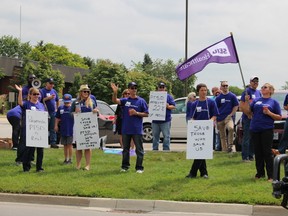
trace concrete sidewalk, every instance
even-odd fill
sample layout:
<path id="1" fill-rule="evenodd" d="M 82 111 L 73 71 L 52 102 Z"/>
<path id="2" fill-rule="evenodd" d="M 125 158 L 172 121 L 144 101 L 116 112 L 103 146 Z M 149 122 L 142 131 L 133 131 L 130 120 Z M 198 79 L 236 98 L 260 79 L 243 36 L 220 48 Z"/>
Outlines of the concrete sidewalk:
<path id="1" fill-rule="evenodd" d="M 104 209 L 107 211 L 123 211 L 152 212 L 184 212 L 195 213 L 216 214 L 242 215 L 265 216 L 272 215 L 283 216 L 288 214 L 288 210 L 285 209 L 279 206 L 266 206 L 239 204 L 212 203 L 192 202 L 182 202 L 158 200 L 144 200 L 122 199 L 93 198 L 83 197 L 58 196 L 40 195 L 16 194 L 0 193 L 0 202 L 10 202 L 29 203 L 38 204 L 59 205 L 74 206 L 99 208 Z"/>

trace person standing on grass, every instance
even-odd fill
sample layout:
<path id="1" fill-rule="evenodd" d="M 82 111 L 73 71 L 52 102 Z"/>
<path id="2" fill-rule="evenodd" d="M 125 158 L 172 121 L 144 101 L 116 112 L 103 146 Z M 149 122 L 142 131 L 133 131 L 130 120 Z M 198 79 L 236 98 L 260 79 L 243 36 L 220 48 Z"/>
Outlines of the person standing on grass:
<path id="1" fill-rule="evenodd" d="M 201 83 L 197 85 L 196 90 L 199 95 L 199 99 L 193 103 L 190 103 L 186 106 L 192 106 L 189 108 L 187 108 L 188 112 L 186 114 L 186 119 L 189 120 L 210 120 L 215 121 L 219 113 L 218 110 L 217 106 L 214 100 L 207 98 L 207 92 L 208 90 L 206 84 L 202 83 Z M 200 176 L 204 178 L 208 178 L 208 173 L 205 159 L 194 159 L 194 161 L 191 168 L 189 174 L 185 177 L 188 178 L 196 178 L 198 170 L 200 171 Z"/>
<path id="2" fill-rule="evenodd" d="M 97 104 L 95 104 L 95 101 L 90 97 L 91 91 L 87 84 L 83 84 L 85 85 L 81 85 L 79 90 L 79 94 L 77 98 L 72 104 L 71 108 L 71 112 L 78 113 L 92 112 L 96 114 L 97 113 L 99 112 L 97 108 Z M 85 149 L 84 151 L 86 163 L 84 170 L 90 171 L 90 166 L 92 154 L 92 150 L 90 149 Z M 76 150 L 76 169 L 80 170 L 81 166 L 82 154 L 84 152 L 81 150 Z"/>
<path id="3" fill-rule="evenodd" d="M 282 137 L 278 146 L 278 150 L 280 154 L 285 154 L 288 144 L 288 118 L 286 118 L 286 121 L 284 127 L 284 131 Z M 284 103 L 283 105 L 284 109 L 288 111 L 288 93 L 285 98 Z"/>
<path id="4" fill-rule="evenodd" d="M 216 151 L 222 151 L 220 138 L 220 134 L 218 128 L 217 129 L 217 124 L 215 124 L 213 134 L 213 149 Z M 213 97 L 212 95 L 211 99 L 215 100 L 217 96 L 221 94 L 221 91 L 218 86 L 217 88 L 216 86 L 211 89 Z"/>
<path id="5" fill-rule="evenodd" d="M 249 102 L 250 96 L 248 95 L 245 96 L 245 102 L 242 109 L 244 113 L 248 116 L 252 116 L 250 127 L 251 139 L 254 145 L 255 157 L 256 171 L 255 179 L 265 178 L 265 166 L 268 178 L 268 181 L 272 181 L 273 173 L 273 158 L 272 151 L 273 135 L 274 121 L 282 119 L 281 113 L 281 109 L 279 103 L 275 100 L 270 97 L 274 92 L 274 88 L 270 83 L 265 83 L 261 88 L 261 92 L 262 96 L 252 101 L 251 105 Z"/>
<path id="6" fill-rule="evenodd" d="M 117 125 L 116 126 L 116 129 L 114 133 L 115 135 L 117 132 L 120 138 L 120 142 L 121 148 L 123 148 L 122 133 L 122 126 L 123 110 L 123 106 L 122 106 L 118 104 L 115 112 L 115 116 L 113 124 Z M 122 93 L 122 98 L 128 98 L 130 95 L 129 89 L 125 89 Z M 133 139 L 131 141 L 131 149 L 134 149 L 135 145 Z"/>
<path id="7" fill-rule="evenodd" d="M 28 100 L 23 102 L 22 97 L 22 87 L 15 84 L 15 88 L 19 91 L 18 98 L 18 104 L 21 106 L 22 110 L 22 126 L 21 139 L 25 148 L 23 152 L 22 163 L 24 172 L 29 172 L 31 168 L 31 161 L 33 160 L 33 156 L 35 151 L 35 147 L 28 147 L 26 144 L 26 110 L 39 111 L 45 111 L 45 107 L 44 106 L 39 100 L 40 93 L 38 89 L 31 87 L 28 93 Z M 44 151 L 43 148 L 36 147 L 37 151 L 36 170 L 38 172 L 43 172 L 44 170 L 42 166 L 43 160 Z"/>
<path id="8" fill-rule="evenodd" d="M 71 108 L 72 96 L 69 94 L 64 94 L 63 99 L 64 105 L 59 106 L 55 116 L 56 117 L 55 122 L 54 131 L 59 132 L 58 124 L 61 122 L 60 131 L 61 136 L 60 143 L 65 146 L 64 147 L 64 155 L 65 159 L 63 163 L 66 164 L 72 164 L 72 156 L 73 148 L 72 144 L 73 140 L 73 133 L 74 119 L 72 115 L 70 110 Z"/>
<path id="9" fill-rule="evenodd" d="M 217 107 L 219 111 L 219 116 L 217 116 L 217 125 L 220 135 L 221 145 L 222 151 L 232 152 L 233 148 L 234 123 L 233 119 L 238 108 L 239 104 L 238 100 L 236 96 L 236 95 L 229 91 L 228 81 L 221 81 L 221 93 L 217 96 L 215 100 Z M 226 135 L 226 130 L 228 130 L 228 138 Z"/>
<path id="10" fill-rule="evenodd" d="M 170 94 L 167 93 L 166 110 L 166 114 L 165 119 L 164 121 L 154 120 L 152 122 L 152 127 L 153 143 L 152 147 L 154 151 L 158 151 L 159 149 L 160 134 L 162 131 L 163 137 L 163 151 L 170 151 L 170 137 L 171 119 L 172 121 L 171 113 L 174 108 L 175 110 L 175 102 L 173 98 Z M 166 91 L 166 85 L 163 81 L 158 84 L 158 91 Z"/>
<path id="11" fill-rule="evenodd" d="M 134 82 L 129 82 L 128 87 L 130 93 L 130 97 L 126 98 L 117 98 L 118 86 L 111 82 L 111 87 L 113 91 L 112 99 L 113 103 L 123 106 L 122 133 L 123 143 L 123 147 L 121 172 L 127 172 L 130 167 L 130 146 L 131 140 L 132 138 L 135 144 L 137 158 L 136 161 L 136 173 L 140 173 L 140 174 L 144 172 L 143 162 L 144 156 L 143 142 L 142 138 L 143 130 L 143 117 L 148 117 L 148 106 L 145 100 L 137 95 L 137 84 Z"/>
<path id="12" fill-rule="evenodd" d="M 242 161 L 245 162 L 253 161 L 254 159 L 254 145 L 250 137 L 250 125 L 252 116 L 246 115 L 243 111 L 242 118 L 243 133 L 242 148 Z M 249 97 L 249 101 L 250 103 L 257 98 L 261 97 L 261 92 L 257 89 L 259 82 L 259 78 L 256 76 L 252 76 L 250 79 L 250 83 L 249 85 L 242 94 L 241 96 L 240 103 L 240 111 L 242 111 L 244 105 L 245 106 L 246 95 L 250 96 Z"/>
<path id="13" fill-rule="evenodd" d="M 57 144 L 56 145 L 57 139 L 57 138 L 56 134 L 54 130 L 55 120 L 55 116 L 57 109 L 59 106 L 59 100 L 57 91 L 54 88 L 55 83 L 53 78 L 50 78 L 46 79 L 46 86 L 43 88 L 41 90 L 42 101 L 45 106 L 46 107 L 49 114 L 49 143 L 52 149 L 53 148 L 59 148 Z"/>

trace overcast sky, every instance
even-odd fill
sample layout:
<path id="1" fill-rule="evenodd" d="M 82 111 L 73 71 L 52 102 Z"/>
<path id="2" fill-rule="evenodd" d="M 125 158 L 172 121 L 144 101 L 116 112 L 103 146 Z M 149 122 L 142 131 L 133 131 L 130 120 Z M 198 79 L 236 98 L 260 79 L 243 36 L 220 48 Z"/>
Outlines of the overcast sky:
<path id="1" fill-rule="evenodd" d="M 176 62 L 185 56 L 185 8 L 186 0 L 1 0 L 0 15 L 0 36 L 9 35 L 20 37 L 22 42 L 30 41 L 30 45 L 36 45 L 40 40 L 58 45 L 64 45 L 72 52 L 83 56 L 88 56 L 94 59 L 102 58 L 109 59 L 117 63 L 123 63 L 130 69 L 132 62 L 143 61 L 144 54 L 148 53 L 153 60 L 158 59 L 166 60 L 171 59 Z M 288 16 L 288 0 L 189 0 L 188 41 L 188 57 L 213 44 L 229 36 L 231 31 L 233 33 L 246 85 L 250 77 L 255 75 L 260 77 L 260 86 L 267 81 L 279 89 L 288 81 L 287 68 L 288 56 L 285 52 L 288 41 L 288 28 L 287 24 Z M 243 85 L 238 64 L 215 64 L 210 64 L 202 71 L 196 74 L 197 79 L 196 83 L 205 82 L 210 90 L 213 86 L 219 86 L 219 80 L 227 80 L 230 85 L 242 87 Z M 21 8 L 21 26 L 20 23 L 20 6 Z"/>

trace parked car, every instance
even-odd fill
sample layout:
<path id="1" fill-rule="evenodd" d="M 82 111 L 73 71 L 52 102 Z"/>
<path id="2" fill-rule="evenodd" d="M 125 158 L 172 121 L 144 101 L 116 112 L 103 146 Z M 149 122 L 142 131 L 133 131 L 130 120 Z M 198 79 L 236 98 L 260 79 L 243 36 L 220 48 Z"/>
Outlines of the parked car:
<path id="1" fill-rule="evenodd" d="M 278 145 L 280 141 L 284 131 L 284 126 L 287 116 L 287 112 L 288 111 L 284 110 L 283 105 L 285 98 L 288 92 L 288 90 L 283 90 L 279 91 L 275 91 L 271 98 L 273 98 L 279 102 L 281 108 L 282 116 L 282 120 L 274 122 L 274 132 L 273 143 L 272 147 L 274 148 L 278 148 Z M 241 118 L 237 123 L 235 127 L 235 137 L 234 142 L 237 151 L 241 151 L 242 140 L 243 136 L 243 130 L 241 120 Z"/>
<path id="2" fill-rule="evenodd" d="M 183 98 L 179 98 L 175 99 L 175 104 L 176 109 L 172 110 L 172 117 L 170 135 L 171 133 L 171 140 L 187 140 L 187 134 L 186 113 L 186 97 L 181 97 Z M 152 131 L 152 121 L 151 121 L 148 116 L 147 118 L 143 118 L 143 141 L 146 142 L 152 142 L 153 138 Z M 242 114 L 241 112 L 237 112 L 236 114 L 235 121 L 236 122 L 239 120 Z M 210 97 L 212 96 L 207 96 Z"/>
<path id="3" fill-rule="evenodd" d="M 97 100 L 97 107 L 99 110 L 98 121 L 99 131 L 99 135 L 100 139 L 102 137 L 108 136 L 107 137 L 105 140 L 105 141 L 107 144 L 112 143 L 118 143 L 119 141 L 119 137 L 118 135 L 114 135 L 113 128 L 113 121 L 115 117 L 115 113 L 111 107 L 105 102 L 101 100 Z M 63 102 L 61 98 L 60 101 L 60 105 L 63 105 Z M 60 137 L 59 133 L 57 136 L 58 138 L 58 143 L 60 139 Z M 73 98 L 72 101 L 75 101 L 76 99 L 77 98 Z"/>

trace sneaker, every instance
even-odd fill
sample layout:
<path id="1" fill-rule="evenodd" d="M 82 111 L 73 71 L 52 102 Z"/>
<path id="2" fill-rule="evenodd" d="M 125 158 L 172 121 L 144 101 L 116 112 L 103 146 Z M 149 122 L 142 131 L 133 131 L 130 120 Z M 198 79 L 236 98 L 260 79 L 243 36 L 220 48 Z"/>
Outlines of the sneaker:
<path id="1" fill-rule="evenodd" d="M 144 173 L 144 170 L 136 170 L 136 174 L 137 173 L 141 174 Z"/>
<path id="2" fill-rule="evenodd" d="M 68 161 L 66 160 L 64 160 L 63 164 L 68 164 Z"/>
<path id="3" fill-rule="evenodd" d="M 72 164 L 72 160 L 70 158 L 67 162 L 67 164 Z"/>
<path id="4" fill-rule="evenodd" d="M 20 166 L 22 163 L 21 161 L 16 161 L 16 166 Z"/>
<path id="5" fill-rule="evenodd" d="M 242 162 L 246 163 L 250 163 L 251 161 L 248 159 L 243 159 Z"/>
<path id="6" fill-rule="evenodd" d="M 45 169 L 41 168 L 37 170 L 35 171 L 37 172 L 44 172 L 44 170 Z"/>
<path id="7" fill-rule="evenodd" d="M 208 175 L 204 174 L 206 175 L 201 176 L 202 178 L 207 179 L 208 179 Z"/>
<path id="8" fill-rule="evenodd" d="M 122 172 L 127 172 L 129 170 L 127 169 L 123 169 L 123 168 L 119 171 Z"/>
<path id="9" fill-rule="evenodd" d="M 54 148 L 57 149 L 59 148 L 59 146 L 55 144 L 51 144 L 50 148 Z"/>

